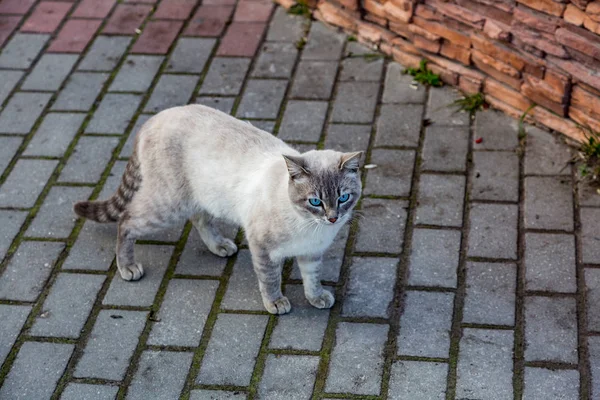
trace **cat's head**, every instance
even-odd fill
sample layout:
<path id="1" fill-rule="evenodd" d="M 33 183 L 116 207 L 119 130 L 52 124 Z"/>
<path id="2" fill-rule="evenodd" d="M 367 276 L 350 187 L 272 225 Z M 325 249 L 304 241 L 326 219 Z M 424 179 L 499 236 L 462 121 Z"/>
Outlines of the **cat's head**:
<path id="1" fill-rule="evenodd" d="M 359 169 L 362 152 L 344 153 L 327 150 L 313 150 L 298 156 L 284 155 L 290 179 L 288 188 L 290 199 L 296 210 L 303 215 L 325 225 L 343 224 L 348 221 L 352 210 L 359 199 L 362 191 Z"/>

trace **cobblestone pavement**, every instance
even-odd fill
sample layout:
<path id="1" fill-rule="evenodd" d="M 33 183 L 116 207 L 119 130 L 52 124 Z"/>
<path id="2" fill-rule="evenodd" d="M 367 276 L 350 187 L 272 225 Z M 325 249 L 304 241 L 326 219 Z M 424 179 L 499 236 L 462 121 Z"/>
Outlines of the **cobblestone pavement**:
<path id="1" fill-rule="evenodd" d="M 0 55 L 0 254 L 0 399 L 7 399 L 272 399 L 600 399 L 600 197 L 592 188 L 575 188 L 569 149 L 548 133 L 529 126 L 526 137 L 519 137 L 516 121 L 492 111 L 479 112 L 474 119 L 445 107 L 459 96 L 451 88 L 414 89 L 400 67 L 318 23 L 290 16 L 270 3 L 232 0 L 173 1 L 73 1 L 0 0 L 0 42 L 6 42 Z M 303 149 L 366 150 L 367 163 L 377 167 L 365 170 L 365 195 L 360 206 L 365 216 L 359 226 L 346 229 L 329 253 L 324 280 L 337 295 L 333 310 L 312 309 L 303 298 L 300 275 L 291 261 L 284 270 L 285 291 L 295 306 L 291 314 L 279 317 L 265 313 L 245 246 L 236 256 L 224 261 L 209 254 L 189 224 L 142 240 L 136 248 L 147 274 L 140 282 L 128 283 L 119 279 L 114 261 L 115 227 L 75 219 L 71 209 L 74 200 L 105 198 L 117 187 L 138 128 L 153 112 L 189 102 L 204 103 L 245 119 Z"/>

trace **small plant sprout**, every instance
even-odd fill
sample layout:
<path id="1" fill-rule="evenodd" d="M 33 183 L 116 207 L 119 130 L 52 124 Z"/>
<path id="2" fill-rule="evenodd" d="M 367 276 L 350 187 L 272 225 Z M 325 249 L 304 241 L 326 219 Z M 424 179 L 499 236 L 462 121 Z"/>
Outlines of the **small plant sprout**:
<path id="1" fill-rule="evenodd" d="M 292 5 L 288 10 L 288 14 L 302 16 L 310 19 L 311 15 L 311 11 L 310 9 L 304 0 L 298 0 L 296 4 Z"/>
<path id="2" fill-rule="evenodd" d="M 295 44 L 295 46 L 298 50 L 302 50 L 306 44 L 307 43 L 307 39 L 305 37 L 301 37 Z"/>
<path id="3" fill-rule="evenodd" d="M 578 151 L 573 160 L 578 166 L 579 175 L 581 180 L 585 180 L 590 181 L 596 184 L 599 184 L 600 172 L 600 132 L 594 130 L 588 126 L 580 126 L 579 128 L 584 132 L 585 139 L 581 144 Z"/>
<path id="4" fill-rule="evenodd" d="M 407 68 L 404 72 L 414 77 L 415 81 L 422 84 L 426 86 L 433 86 L 438 87 L 444 85 L 439 75 L 434 73 L 426 68 L 427 60 L 421 60 L 420 63 L 419 68 Z"/>
<path id="5" fill-rule="evenodd" d="M 521 140 L 525 138 L 527 134 L 524 123 L 524 121 L 526 117 L 532 109 L 538 106 L 534 103 L 529 106 L 520 117 L 519 119 L 518 128 L 518 138 Z"/>
<path id="6" fill-rule="evenodd" d="M 347 37 L 347 41 L 350 42 L 357 42 L 357 37 L 354 35 L 350 35 Z"/>
<path id="7" fill-rule="evenodd" d="M 473 115 L 478 111 L 482 110 L 487 104 L 482 93 L 478 93 L 471 95 L 466 95 L 462 98 L 455 101 L 448 106 L 451 107 L 456 107 L 458 111 L 463 111 L 467 112 L 472 115 Z"/>

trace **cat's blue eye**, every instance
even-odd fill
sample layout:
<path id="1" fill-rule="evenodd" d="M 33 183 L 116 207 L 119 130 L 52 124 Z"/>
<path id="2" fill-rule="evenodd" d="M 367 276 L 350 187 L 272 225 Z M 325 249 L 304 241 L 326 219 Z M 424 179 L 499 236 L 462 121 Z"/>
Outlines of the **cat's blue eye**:
<path id="1" fill-rule="evenodd" d="M 309 203 L 313 206 L 317 207 L 321 205 L 321 200 L 317 198 L 310 198 L 309 201 Z"/>
<path id="2" fill-rule="evenodd" d="M 338 198 L 339 203 L 344 203 L 348 201 L 350 197 L 350 195 L 346 193 L 347 194 L 344 194 Z"/>

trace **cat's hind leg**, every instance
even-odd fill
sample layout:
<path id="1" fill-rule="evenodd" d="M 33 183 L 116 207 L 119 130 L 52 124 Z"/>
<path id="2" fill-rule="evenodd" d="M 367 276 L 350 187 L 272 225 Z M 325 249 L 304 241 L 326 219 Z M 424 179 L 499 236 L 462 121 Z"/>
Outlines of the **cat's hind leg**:
<path id="1" fill-rule="evenodd" d="M 335 299 L 333 295 L 322 287 L 320 280 L 320 272 L 322 265 L 322 256 L 298 256 L 297 259 L 298 265 L 302 276 L 305 295 L 310 304 L 317 308 L 330 308 L 334 305 Z"/>
<path id="2" fill-rule="evenodd" d="M 227 257 L 236 253 L 238 249 L 233 240 L 223 236 L 220 230 L 215 223 L 215 219 L 209 214 L 203 211 L 193 216 L 191 220 L 198 232 L 201 238 L 211 252 L 221 257 Z"/>

